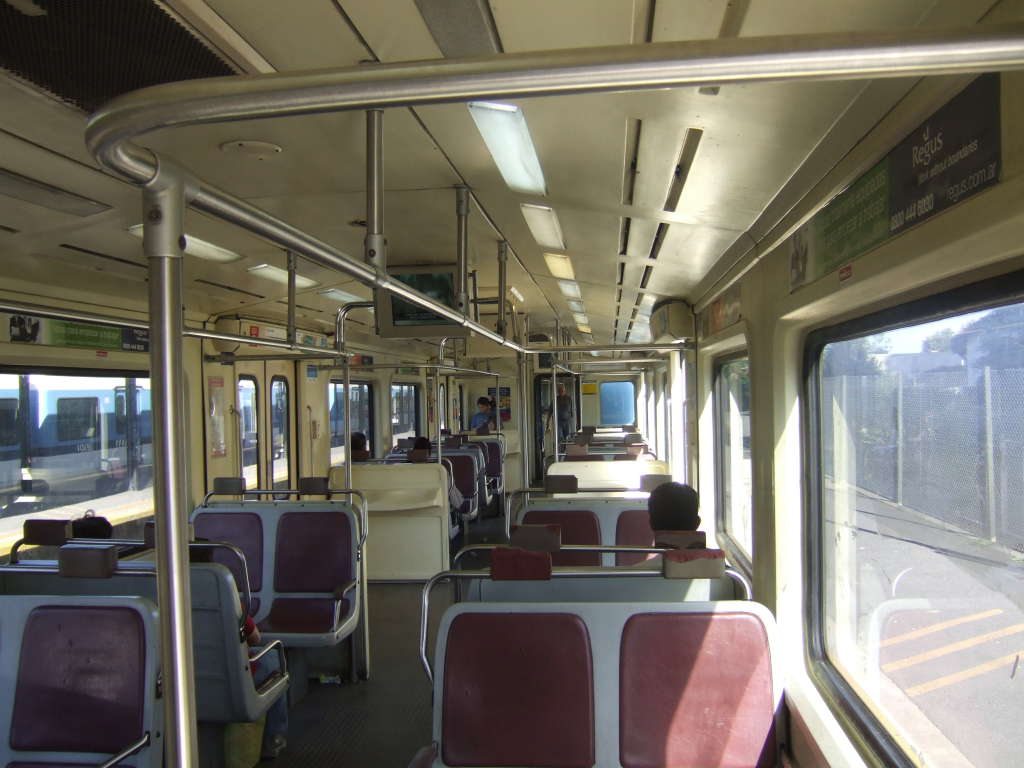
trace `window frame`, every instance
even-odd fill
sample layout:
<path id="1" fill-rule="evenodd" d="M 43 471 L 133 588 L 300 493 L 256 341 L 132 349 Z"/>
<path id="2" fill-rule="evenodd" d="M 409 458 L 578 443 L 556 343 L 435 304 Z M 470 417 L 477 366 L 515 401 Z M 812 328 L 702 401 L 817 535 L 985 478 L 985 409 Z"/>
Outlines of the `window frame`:
<path id="1" fill-rule="evenodd" d="M 376 440 L 375 389 L 374 382 L 370 380 L 351 380 L 349 385 L 353 388 L 364 385 L 367 389 L 368 413 L 368 421 L 369 425 L 367 437 L 371 456 L 375 454 L 377 444 Z M 344 394 L 345 384 L 343 379 L 328 379 L 328 387 L 335 387 L 342 392 L 342 400 L 344 403 Z M 330 411 L 328 408 L 327 422 L 328 428 L 328 442 L 332 439 Z M 349 446 L 344 445 L 346 452 Z M 334 397 L 338 397 L 337 392 Z"/>
<path id="2" fill-rule="evenodd" d="M 714 467 L 716 542 L 726 552 L 728 559 L 737 565 L 749 579 L 753 577 L 753 560 L 754 552 L 747 554 L 726 526 L 726 513 L 724 499 L 724 485 L 722 481 L 722 467 L 725 461 L 720 414 L 721 390 L 721 374 L 724 367 L 738 360 L 747 360 L 749 369 L 749 348 L 743 348 L 714 358 L 712 362 L 712 423 Z M 750 505 L 752 549 L 756 532 L 756 515 L 753 490 L 753 441 L 751 438 L 750 455 L 752 477 Z M 751 380 L 751 396 L 753 391 L 753 384 Z"/>
<path id="3" fill-rule="evenodd" d="M 802 527 L 804 560 L 804 630 L 806 646 L 805 658 L 810 677 L 832 710 L 840 715 L 839 721 L 856 744 L 863 745 L 893 768 L 916 768 L 917 764 L 903 751 L 898 742 L 830 660 L 826 651 L 824 618 L 825 608 L 822 513 L 824 507 L 821 458 L 822 454 L 819 381 L 824 348 L 830 344 L 954 317 L 972 312 L 1024 302 L 1024 269 L 906 302 L 810 331 L 804 340 L 802 380 L 802 449 L 805 513 Z"/>

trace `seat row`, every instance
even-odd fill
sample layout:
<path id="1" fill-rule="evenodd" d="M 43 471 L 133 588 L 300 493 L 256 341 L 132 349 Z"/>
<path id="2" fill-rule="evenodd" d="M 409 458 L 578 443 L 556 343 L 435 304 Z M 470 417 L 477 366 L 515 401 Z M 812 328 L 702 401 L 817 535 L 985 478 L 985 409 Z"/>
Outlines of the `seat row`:
<path id="1" fill-rule="evenodd" d="M 765 607 L 749 602 L 723 601 L 680 603 L 462 603 L 448 609 L 441 620 L 433 661 L 433 742 L 415 757 L 410 768 L 454 766 L 593 766 L 707 768 L 714 766 L 775 767 L 779 758 L 782 681 L 774 661 L 774 622 Z"/>

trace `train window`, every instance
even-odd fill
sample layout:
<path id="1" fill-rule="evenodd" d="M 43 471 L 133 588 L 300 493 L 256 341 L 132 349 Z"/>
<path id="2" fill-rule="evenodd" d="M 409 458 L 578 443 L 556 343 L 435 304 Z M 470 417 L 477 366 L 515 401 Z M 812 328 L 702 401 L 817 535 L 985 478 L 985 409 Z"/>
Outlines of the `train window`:
<path id="1" fill-rule="evenodd" d="M 59 398 L 56 405 L 57 425 L 57 436 L 59 441 L 68 441 L 87 440 L 97 437 L 97 430 L 99 419 L 99 403 L 96 397 L 75 397 L 73 398 Z"/>
<path id="2" fill-rule="evenodd" d="M 392 441 L 401 439 L 419 436 L 420 423 L 419 385 L 411 384 L 391 384 L 391 407 Z M 445 403 L 444 394 L 444 385 L 441 385 L 442 403 Z M 442 428 L 446 423 L 442 421 Z"/>
<path id="3" fill-rule="evenodd" d="M 99 515 L 110 515 L 116 522 L 152 514 L 152 453 L 148 379 L 89 375 L 52 375 L 29 373 L 0 373 L 0 515 L 3 519 L 0 535 L 17 530 L 25 518 L 40 513 L 65 513 L 71 518 L 92 509 Z M 118 396 L 130 390 L 137 408 L 118 413 Z"/>
<path id="4" fill-rule="evenodd" d="M 260 468 L 261 431 L 259 419 L 258 386 L 255 377 L 239 376 L 237 385 L 239 438 L 241 449 L 241 457 L 242 475 L 245 480 L 247 488 L 260 488 L 262 474 Z"/>
<path id="5" fill-rule="evenodd" d="M 370 384 L 362 382 L 351 382 L 350 399 L 352 403 L 351 431 L 364 433 L 367 438 L 367 448 L 372 456 L 374 443 L 373 426 L 373 390 Z M 331 381 L 328 394 L 328 406 L 331 430 L 331 465 L 337 465 L 345 460 L 344 430 L 344 386 L 342 382 Z"/>
<path id="6" fill-rule="evenodd" d="M 748 571 L 753 553 L 752 470 L 750 435 L 750 388 L 749 359 L 745 357 L 734 357 L 721 362 L 716 367 L 714 400 L 716 449 L 717 453 L 716 476 L 717 511 L 719 528 L 739 551 L 732 553 Z"/>
<path id="7" fill-rule="evenodd" d="M 985 766 L 1019 764 L 1024 734 L 1016 722 L 1020 707 L 1019 675 L 1024 637 L 1024 603 L 1020 600 L 1024 521 L 1020 511 L 1024 483 L 1024 303 L 934 319 L 934 304 L 926 322 L 877 332 L 828 331 L 812 366 L 815 481 L 818 575 L 811 580 L 816 593 L 818 664 L 869 724 L 895 737 L 916 763 Z"/>
<path id="8" fill-rule="evenodd" d="M 290 459 L 290 403 L 288 382 L 284 378 L 274 377 L 271 381 L 270 410 L 272 457 L 272 467 L 271 472 L 273 489 L 287 489 L 291 487 Z"/>
<path id="9" fill-rule="evenodd" d="M 635 410 L 636 402 L 635 384 L 631 381 L 602 381 L 599 389 L 600 411 L 600 420 L 602 424 L 617 425 L 631 425 L 636 423 L 636 414 Z"/>

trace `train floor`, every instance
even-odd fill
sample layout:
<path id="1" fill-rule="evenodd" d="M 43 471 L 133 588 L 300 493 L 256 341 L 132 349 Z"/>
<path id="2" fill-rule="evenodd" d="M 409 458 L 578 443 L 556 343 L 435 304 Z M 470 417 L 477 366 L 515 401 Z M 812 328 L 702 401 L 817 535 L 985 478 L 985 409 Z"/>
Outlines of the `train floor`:
<path id="1" fill-rule="evenodd" d="M 431 689 L 417 654 L 422 583 L 370 583 L 369 588 L 369 614 L 371 638 L 371 680 L 362 683 L 336 685 L 311 682 L 308 693 L 290 712 L 288 747 L 276 760 L 260 762 L 260 768 L 307 768 L 312 765 L 334 768 L 405 768 L 419 748 L 430 744 L 432 735 Z M 501 541 L 504 534 L 504 521 L 499 517 L 474 523 L 470 543 Z M 452 600 L 450 588 L 439 584 L 434 590 L 431 602 L 431 623 L 428 648 L 433 649 L 433 639 L 440 616 Z M 479 567 L 482 559 L 471 561 L 467 558 L 465 568 Z M 462 542 L 454 541 L 451 552 L 455 553 Z"/>

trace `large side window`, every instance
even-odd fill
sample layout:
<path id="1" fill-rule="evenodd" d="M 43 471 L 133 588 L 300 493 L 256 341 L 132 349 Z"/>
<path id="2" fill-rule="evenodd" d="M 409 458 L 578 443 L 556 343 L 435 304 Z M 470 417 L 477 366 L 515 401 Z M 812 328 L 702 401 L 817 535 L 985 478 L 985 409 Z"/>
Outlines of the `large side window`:
<path id="1" fill-rule="evenodd" d="M 716 480 L 718 525 L 739 551 L 739 558 L 748 569 L 753 553 L 752 471 L 750 432 L 750 389 L 749 358 L 739 357 L 720 362 L 716 368 L 714 397 L 716 452 Z"/>
<path id="2" fill-rule="evenodd" d="M 600 410 L 600 420 L 602 424 L 613 425 L 632 425 L 636 423 L 636 395 L 635 386 L 632 381 L 605 381 L 600 384 L 599 390 Z"/>
<path id="3" fill-rule="evenodd" d="M 350 382 L 350 399 L 352 404 L 351 433 L 363 433 L 367 438 L 367 448 L 372 456 L 374 449 L 373 418 L 373 388 L 368 382 Z M 329 387 L 328 404 L 331 433 L 331 465 L 343 463 L 345 457 L 344 432 L 344 383 L 332 380 Z"/>
<path id="4" fill-rule="evenodd" d="M 413 384 L 391 384 L 391 409 L 392 437 L 394 441 L 419 435 L 420 424 L 419 385 Z M 442 386 L 442 402 L 444 402 L 443 385 Z"/>
<path id="5" fill-rule="evenodd" d="M 248 376 L 239 376 L 237 385 L 239 443 L 241 447 L 241 470 L 247 488 L 260 488 L 262 477 L 260 466 L 261 433 L 259 415 L 258 385 L 255 378 Z"/>
<path id="6" fill-rule="evenodd" d="M 26 516 L 59 514 L 77 518 L 90 509 L 98 515 L 110 515 L 115 522 L 152 513 L 152 495 L 150 489 L 152 478 L 151 416 L 148 405 L 149 379 L 92 373 L 43 374 L 28 372 L 9 372 L 0 374 L 0 535 L 19 529 Z"/>
<path id="7" fill-rule="evenodd" d="M 811 335 L 808 354 L 812 483 L 811 536 L 816 557 L 811 580 L 816 666 L 824 683 L 838 689 L 884 749 L 891 750 L 890 764 L 1001 766 L 1020 763 L 1024 733 L 1015 723 L 1021 704 L 1021 662 L 1024 655 L 1024 586 L 1021 555 L 1024 539 L 1024 303 L 933 319 L 945 300 L 952 309 L 966 300 L 955 293 Z M 930 320 L 892 329 L 894 322 L 911 322 L 916 315 Z"/>

